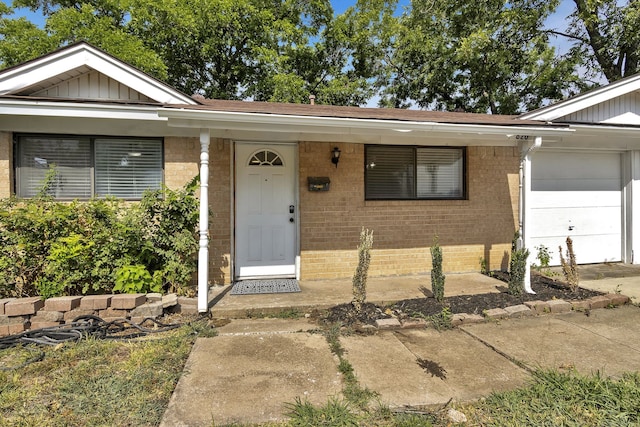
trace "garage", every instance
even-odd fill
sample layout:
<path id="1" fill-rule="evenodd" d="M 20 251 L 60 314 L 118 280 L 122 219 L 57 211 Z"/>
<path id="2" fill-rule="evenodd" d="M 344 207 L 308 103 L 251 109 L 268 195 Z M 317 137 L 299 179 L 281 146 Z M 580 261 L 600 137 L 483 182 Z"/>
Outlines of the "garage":
<path id="1" fill-rule="evenodd" d="M 551 265 L 560 265 L 558 246 L 562 244 L 564 252 L 566 236 L 572 237 L 577 263 L 582 264 L 622 261 L 622 162 L 620 153 L 575 151 L 569 152 L 540 150 L 532 155 L 531 189 L 528 212 L 531 226 L 531 259 L 535 260 L 538 246 L 545 245 L 551 253 Z"/>

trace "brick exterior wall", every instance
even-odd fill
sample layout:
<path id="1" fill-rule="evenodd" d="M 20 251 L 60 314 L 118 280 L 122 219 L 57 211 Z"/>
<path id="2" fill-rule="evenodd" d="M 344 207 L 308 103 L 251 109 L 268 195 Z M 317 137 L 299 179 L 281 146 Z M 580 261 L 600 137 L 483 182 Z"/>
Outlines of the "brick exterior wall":
<path id="1" fill-rule="evenodd" d="M 0 198 L 5 198 L 10 196 L 13 188 L 13 167 L 12 163 L 13 149 L 13 135 L 9 132 L 0 132 Z"/>
<path id="2" fill-rule="evenodd" d="M 443 249 L 445 272 L 479 271 L 479 258 L 486 259 L 491 269 L 505 269 L 508 263 L 510 243 L 517 225 L 519 152 L 515 147 L 467 147 L 468 200 L 442 201 L 364 201 L 364 144 L 300 142 L 298 151 L 301 264 L 301 279 L 351 278 L 357 262 L 356 248 L 361 227 L 375 230 L 370 276 L 380 276 L 425 273 L 431 270 L 429 247 L 436 234 Z M 231 238 L 231 141 L 212 138 L 210 148 L 210 174 L 209 189 L 210 211 L 210 284 L 230 284 Z M 165 183 L 169 188 L 178 189 L 199 173 L 199 138 L 167 137 L 164 144 L 165 168 Z M 12 189 L 12 133 L 2 132 L 0 136 L 0 197 L 8 197 Z M 332 180 L 329 192 L 309 192 L 307 181 L 308 176 L 327 176 Z M 330 161 L 330 152 L 337 145 L 343 152 L 337 169 Z"/>
<path id="3" fill-rule="evenodd" d="M 357 264 L 357 246 L 361 227 L 374 229 L 374 247 L 369 275 L 374 276 L 427 273 L 431 268 L 429 248 L 436 234 L 443 249 L 443 268 L 447 272 L 480 271 L 480 258 L 486 259 L 491 269 L 507 267 L 511 242 L 517 223 L 519 158 L 517 149 L 510 147 L 467 147 L 467 164 L 468 200 L 442 201 L 364 201 L 364 145 L 358 144 L 311 143 L 302 142 L 299 149 L 301 236 L 301 276 L 304 280 L 351 277 Z M 331 180 L 331 189 L 327 192 L 310 192 L 307 188 L 307 176 L 328 176 Z M 343 151 L 337 169 L 330 162 L 330 152 L 335 145 Z"/>
<path id="4" fill-rule="evenodd" d="M 212 138 L 209 149 L 209 193 L 210 218 L 209 277 L 210 284 L 230 284 L 230 267 L 231 227 L 230 223 L 231 213 L 231 198 L 230 185 L 231 181 L 230 162 L 230 141 Z M 183 186 L 199 173 L 200 151 L 199 138 L 189 138 L 167 137 L 164 145 L 165 153 L 165 183 L 169 188 L 176 189 Z"/>

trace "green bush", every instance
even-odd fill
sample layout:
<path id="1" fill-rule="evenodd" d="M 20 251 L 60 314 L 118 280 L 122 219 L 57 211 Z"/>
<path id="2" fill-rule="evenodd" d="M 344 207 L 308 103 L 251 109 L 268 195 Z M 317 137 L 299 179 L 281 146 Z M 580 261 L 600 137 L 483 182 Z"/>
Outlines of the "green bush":
<path id="1" fill-rule="evenodd" d="M 442 271 L 442 260 L 443 262 L 442 250 L 438 242 L 438 238 L 434 237 L 433 244 L 430 249 L 432 260 L 431 281 L 432 293 L 437 302 L 442 302 L 444 298 L 445 276 Z"/>
<path id="2" fill-rule="evenodd" d="M 144 289 L 163 290 L 188 295 L 193 295 L 192 276 L 196 269 L 198 209 L 198 201 L 194 195 L 199 182 L 195 178 L 181 190 L 147 191 L 139 203 L 127 203 L 113 199 L 95 199 L 85 202 L 60 203 L 43 196 L 25 200 L 13 198 L 0 200 L 0 297 L 40 295 L 44 297 L 125 291 L 138 292 Z M 150 284 L 139 270 L 140 265 L 153 280 Z M 120 285 L 114 289 L 119 274 Z"/>
<path id="3" fill-rule="evenodd" d="M 524 290 L 524 282 L 526 274 L 526 270 L 529 254 L 528 248 L 518 248 L 517 242 L 520 236 L 518 232 L 515 233 L 512 246 L 510 263 L 508 289 L 509 293 L 513 295 L 521 295 Z"/>
<path id="4" fill-rule="evenodd" d="M 144 265 L 138 264 L 136 265 L 130 265 L 119 268 L 116 273 L 115 285 L 113 289 L 115 292 L 134 293 L 162 292 L 162 282 L 157 279 L 161 276 L 157 273 L 154 279 Z"/>

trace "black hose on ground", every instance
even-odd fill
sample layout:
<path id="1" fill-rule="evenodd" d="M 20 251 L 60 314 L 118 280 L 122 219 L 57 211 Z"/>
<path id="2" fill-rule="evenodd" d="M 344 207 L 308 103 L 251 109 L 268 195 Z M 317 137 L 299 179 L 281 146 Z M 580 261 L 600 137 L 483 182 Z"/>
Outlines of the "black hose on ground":
<path id="1" fill-rule="evenodd" d="M 152 333 L 163 332 L 178 328 L 181 324 L 164 324 L 151 317 L 145 318 L 142 322 L 138 323 L 125 319 L 118 319 L 108 322 L 97 316 L 86 315 L 75 318 L 71 323 L 63 325 L 26 331 L 21 333 L 0 338 L 0 351 L 14 347 L 31 345 L 42 346 L 53 346 L 69 342 L 75 342 L 90 337 L 101 339 L 120 340 L 126 340 L 145 336 Z M 35 355 L 20 365 L 8 368 L 0 366 L 0 370 L 13 370 L 21 368 L 31 363 L 42 360 L 44 353 L 38 349 Z M 142 326 L 146 323 L 153 323 L 152 327 Z"/>

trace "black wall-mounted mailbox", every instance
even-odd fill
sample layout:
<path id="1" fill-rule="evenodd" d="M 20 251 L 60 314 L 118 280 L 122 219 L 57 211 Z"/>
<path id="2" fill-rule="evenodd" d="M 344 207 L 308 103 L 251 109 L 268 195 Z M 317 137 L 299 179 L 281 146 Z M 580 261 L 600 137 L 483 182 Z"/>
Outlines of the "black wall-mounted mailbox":
<path id="1" fill-rule="evenodd" d="M 330 181 L 329 177 L 308 177 L 309 191 L 329 191 L 330 185 Z"/>

